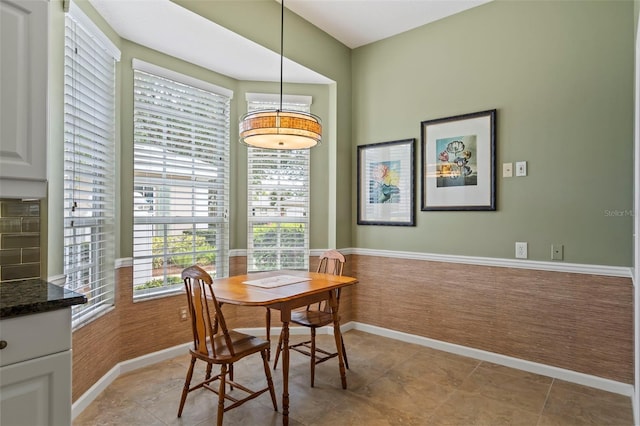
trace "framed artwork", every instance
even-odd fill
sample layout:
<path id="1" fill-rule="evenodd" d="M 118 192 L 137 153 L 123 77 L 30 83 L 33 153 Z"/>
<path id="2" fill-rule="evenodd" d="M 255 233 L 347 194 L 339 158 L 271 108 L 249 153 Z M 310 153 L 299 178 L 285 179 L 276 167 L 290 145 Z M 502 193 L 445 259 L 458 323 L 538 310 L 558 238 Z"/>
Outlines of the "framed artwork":
<path id="1" fill-rule="evenodd" d="M 496 109 L 485 111 L 425 121 L 421 122 L 421 160 L 422 164 L 421 211 L 442 210 L 496 210 L 495 198 L 496 162 L 495 146 L 496 142 Z"/>
<path id="2" fill-rule="evenodd" d="M 358 170 L 357 187 L 358 196 L 357 215 L 357 224 L 365 225 L 415 226 L 414 190 L 415 138 L 395 141 L 385 142 L 358 146 L 357 166 Z"/>

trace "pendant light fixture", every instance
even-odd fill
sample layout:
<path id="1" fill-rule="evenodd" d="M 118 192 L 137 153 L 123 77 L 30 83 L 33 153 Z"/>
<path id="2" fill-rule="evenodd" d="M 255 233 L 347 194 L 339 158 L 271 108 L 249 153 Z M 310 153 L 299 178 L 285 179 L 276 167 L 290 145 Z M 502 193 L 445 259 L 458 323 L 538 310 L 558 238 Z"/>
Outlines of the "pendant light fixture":
<path id="1" fill-rule="evenodd" d="M 259 148 L 283 150 L 309 149 L 320 143 L 322 136 L 322 127 L 320 118 L 312 114 L 298 111 L 283 110 L 283 45 L 284 23 L 284 0 L 281 0 L 280 68 L 280 97 L 279 108 L 275 110 L 259 110 L 245 114 L 241 119 L 239 126 L 240 143 Z"/>

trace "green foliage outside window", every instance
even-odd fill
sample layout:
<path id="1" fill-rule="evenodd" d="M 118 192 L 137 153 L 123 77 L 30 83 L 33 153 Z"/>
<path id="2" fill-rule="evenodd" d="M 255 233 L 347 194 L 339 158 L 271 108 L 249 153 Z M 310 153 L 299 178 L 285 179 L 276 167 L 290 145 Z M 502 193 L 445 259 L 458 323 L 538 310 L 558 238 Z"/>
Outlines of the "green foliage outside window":
<path id="1" fill-rule="evenodd" d="M 134 287 L 134 290 L 139 290 L 169 286 L 177 285 L 183 283 L 181 277 L 177 276 L 166 276 L 166 285 L 164 278 L 158 278 L 148 281 L 144 284 Z"/>
<path id="2" fill-rule="evenodd" d="M 195 237 L 191 231 L 185 231 L 180 235 L 174 235 L 167 238 L 161 237 L 154 237 L 152 242 L 153 266 L 154 270 L 162 269 L 166 268 L 178 273 L 175 275 L 169 275 L 151 279 L 143 284 L 135 286 L 134 290 L 141 290 L 153 288 L 166 287 L 182 284 L 182 280 L 179 275 L 179 271 L 194 264 L 194 263 L 202 266 L 214 265 L 216 258 L 215 246 L 209 243 L 207 237 L 211 238 L 211 232 L 205 230 L 202 235 L 196 234 Z"/>
<path id="3" fill-rule="evenodd" d="M 254 257 L 255 267 L 259 270 L 290 269 L 299 269 L 300 265 L 297 264 L 300 258 L 299 253 L 304 250 L 305 244 L 305 225 L 298 223 L 266 223 L 253 225 L 253 233 Z M 280 250 L 274 250 L 275 241 L 279 241 Z"/>
<path id="4" fill-rule="evenodd" d="M 195 240 L 191 232 L 180 235 L 169 236 L 165 241 L 165 237 L 154 237 L 152 243 L 153 265 L 154 269 L 164 267 L 162 266 L 185 268 L 195 263 L 202 265 L 207 265 L 215 263 L 216 256 L 215 247 L 209 244 L 204 236 L 200 235 L 195 235 Z M 164 254 L 166 248 L 168 254 Z"/>

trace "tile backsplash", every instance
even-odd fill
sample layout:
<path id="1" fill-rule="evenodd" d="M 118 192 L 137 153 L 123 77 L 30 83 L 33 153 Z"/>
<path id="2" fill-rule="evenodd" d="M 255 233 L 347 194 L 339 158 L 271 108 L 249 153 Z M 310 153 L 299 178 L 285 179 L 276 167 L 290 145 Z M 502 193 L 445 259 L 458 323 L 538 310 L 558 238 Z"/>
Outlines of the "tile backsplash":
<path id="1" fill-rule="evenodd" d="M 0 282 L 5 282 L 40 277 L 40 200 L 35 200 L 26 201 L 14 199 L 0 199 Z"/>

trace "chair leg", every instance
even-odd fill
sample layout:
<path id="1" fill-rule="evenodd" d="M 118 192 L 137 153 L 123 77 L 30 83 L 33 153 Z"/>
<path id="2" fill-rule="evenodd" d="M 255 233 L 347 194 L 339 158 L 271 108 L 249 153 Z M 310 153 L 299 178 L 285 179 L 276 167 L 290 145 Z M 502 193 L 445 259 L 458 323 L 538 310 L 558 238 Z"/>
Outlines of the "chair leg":
<path id="1" fill-rule="evenodd" d="M 315 370 L 316 360 L 315 352 L 316 348 L 316 331 L 315 327 L 311 327 L 311 352 L 310 350 L 311 356 L 310 355 L 311 361 L 310 360 L 311 373 L 311 387 L 314 387 Z"/>
<path id="2" fill-rule="evenodd" d="M 196 358 L 192 356 L 187 374 L 184 385 L 180 403 L 177 417 L 181 417 L 181 416 L 189 389 L 190 384 L 193 374 L 194 367 L 196 360 Z"/>
<path id="3" fill-rule="evenodd" d="M 267 358 L 266 351 L 262 351 L 261 354 L 263 362 L 266 378 L 273 405 L 275 411 L 277 411 L 277 402 L 272 378 L 269 367 Z"/>
<path id="4" fill-rule="evenodd" d="M 282 342 L 283 344 L 282 338 L 282 334 L 280 334 L 279 338 L 276 352 L 275 356 L 274 365 L 273 369 L 275 370 L 276 369 L 279 357 L 282 350 Z"/>
<path id="5" fill-rule="evenodd" d="M 266 339 L 270 344 L 270 333 L 271 315 L 270 308 L 266 308 Z M 267 359 L 270 360 L 270 356 L 271 350 L 269 344 L 269 348 L 267 350 Z"/>
<path id="6" fill-rule="evenodd" d="M 227 366 L 226 364 L 222 364 L 221 368 L 219 389 L 218 396 L 217 422 L 217 426 L 222 426 L 224 412 L 225 392 L 226 382 Z"/>
<path id="7" fill-rule="evenodd" d="M 342 336 L 341 335 L 341 340 L 343 356 L 346 369 L 349 369 L 347 355 L 344 343 Z"/>
<path id="8" fill-rule="evenodd" d="M 230 391 L 233 391 L 233 384 L 230 384 L 233 382 L 234 378 L 234 366 L 235 365 L 231 364 L 229 366 L 228 372 L 229 371 L 230 386 Z"/>
<path id="9" fill-rule="evenodd" d="M 207 364 L 205 379 L 205 380 L 209 380 L 211 377 L 212 368 L 212 364 Z"/>

